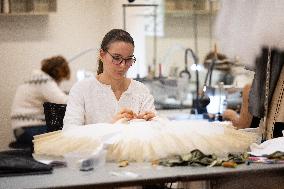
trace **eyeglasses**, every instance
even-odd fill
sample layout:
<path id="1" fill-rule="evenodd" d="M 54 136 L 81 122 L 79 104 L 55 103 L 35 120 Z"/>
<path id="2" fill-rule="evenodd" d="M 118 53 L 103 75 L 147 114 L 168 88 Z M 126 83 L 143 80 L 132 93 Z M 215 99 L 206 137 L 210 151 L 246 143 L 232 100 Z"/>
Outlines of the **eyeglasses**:
<path id="1" fill-rule="evenodd" d="M 125 61 L 125 65 L 129 67 L 136 62 L 136 58 L 134 56 L 127 58 L 126 59 L 121 57 L 122 56 L 115 56 L 111 54 L 111 53 L 106 50 L 106 51 L 112 58 L 112 63 L 116 65 L 118 65 L 122 64 L 123 60 Z"/>

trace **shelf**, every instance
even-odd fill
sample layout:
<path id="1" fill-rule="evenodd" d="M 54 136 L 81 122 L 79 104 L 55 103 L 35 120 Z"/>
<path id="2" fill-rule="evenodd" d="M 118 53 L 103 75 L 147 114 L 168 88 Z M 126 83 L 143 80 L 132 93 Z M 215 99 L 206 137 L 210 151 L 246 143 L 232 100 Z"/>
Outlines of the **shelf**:
<path id="1" fill-rule="evenodd" d="M 212 1 L 212 5 L 208 0 L 166 0 L 165 3 L 165 11 L 166 15 L 176 17 L 192 16 L 193 14 L 200 15 L 209 15 L 211 14 L 216 15 L 217 12 L 219 8 L 219 2 L 216 0 L 217 1 Z"/>
<path id="2" fill-rule="evenodd" d="M 2 8 L 0 14 L 0 16 L 20 16 L 47 15 L 51 13 L 56 12 L 57 8 L 57 0 L 9 0 L 9 4 L 8 6 L 6 4 L 6 10 L 8 13 L 6 13 L 3 8 L 4 6 L 2 2 Z M 9 11 L 10 12 L 7 11 L 7 7 L 8 7 Z"/>
<path id="3" fill-rule="evenodd" d="M 0 16 L 41 16 L 48 15 L 51 13 L 49 12 L 24 12 L 22 13 L 0 13 Z"/>
<path id="4" fill-rule="evenodd" d="M 209 10 L 200 10 L 196 11 L 190 10 L 170 10 L 172 11 L 168 11 L 164 12 L 167 14 L 165 15 L 176 17 L 182 17 L 191 16 L 195 14 L 198 15 L 210 15 L 212 13 Z M 212 12 L 213 15 L 216 15 L 218 11 L 216 10 Z"/>

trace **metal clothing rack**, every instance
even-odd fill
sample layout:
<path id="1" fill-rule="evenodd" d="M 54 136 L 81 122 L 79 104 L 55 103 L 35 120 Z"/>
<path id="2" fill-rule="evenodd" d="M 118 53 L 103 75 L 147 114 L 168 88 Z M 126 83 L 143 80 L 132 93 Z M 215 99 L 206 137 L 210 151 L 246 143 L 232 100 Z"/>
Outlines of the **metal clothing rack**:
<path id="1" fill-rule="evenodd" d="M 194 42 L 194 49 L 196 54 L 199 55 L 198 48 L 198 26 L 196 9 L 197 4 L 197 0 L 194 0 L 193 3 L 193 26 Z"/>

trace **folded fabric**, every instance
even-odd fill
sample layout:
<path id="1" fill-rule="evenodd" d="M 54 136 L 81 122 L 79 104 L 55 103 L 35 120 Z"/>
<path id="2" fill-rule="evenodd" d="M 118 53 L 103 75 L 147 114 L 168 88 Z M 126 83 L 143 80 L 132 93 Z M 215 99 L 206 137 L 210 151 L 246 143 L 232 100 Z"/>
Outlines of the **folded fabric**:
<path id="1" fill-rule="evenodd" d="M 39 174 L 43 174 L 52 173 L 52 166 L 43 164 L 43 163 L 38 162 L 32 158 L 31 154 L 32 153 L 21 150 L 13 150 L 9 151 L 6 151 L 0 152 L 0 177 L 13 176 L 24 175 Z"/>
<path id="2" fill-rule="evenodd" d="M 271 139 L 264 142 L 259 145 L 257 144 L 252 144 L 250 147 L 251 151 L 248 153 L 254 156 L 265 156 L 273 154 L 275 152 L 284 152 L 284 137 L 279 137 L 277 138 Z"/>

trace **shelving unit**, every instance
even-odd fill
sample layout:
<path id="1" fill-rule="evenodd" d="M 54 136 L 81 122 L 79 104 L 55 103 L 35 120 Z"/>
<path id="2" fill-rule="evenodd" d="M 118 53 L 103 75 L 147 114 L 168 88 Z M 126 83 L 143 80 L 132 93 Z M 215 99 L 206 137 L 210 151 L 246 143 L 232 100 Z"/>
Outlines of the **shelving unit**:
<path id="1" fill-rule="evenodd" d="M 219 1 L 215 0 L 216 1 L 211 0 L 165 0 L 165 11 L 166 15 L 175 16 L 192 16 L 193 14 L 202 15 L 212 14 L 216 14 L 219 8 Z M 212 2 L 212 11 L 211 13 L 210 6 L 210 1 Z"/>
<path id="2" fill-rule="evenodd" d="M 0 0 L 1 4 L 1 9 L 0 16 L 22 16 L 29 15 L 33 16 L 38 15 L 47 15 L 51 13 L 56 12 L 57 8 L 57 0 L 10 0 L 5 2 L 4 0 Z M 8 7 L 9 7 L 9 11 L 4 11 L 4 3 L 6 3 L 9 2 Z"/>

